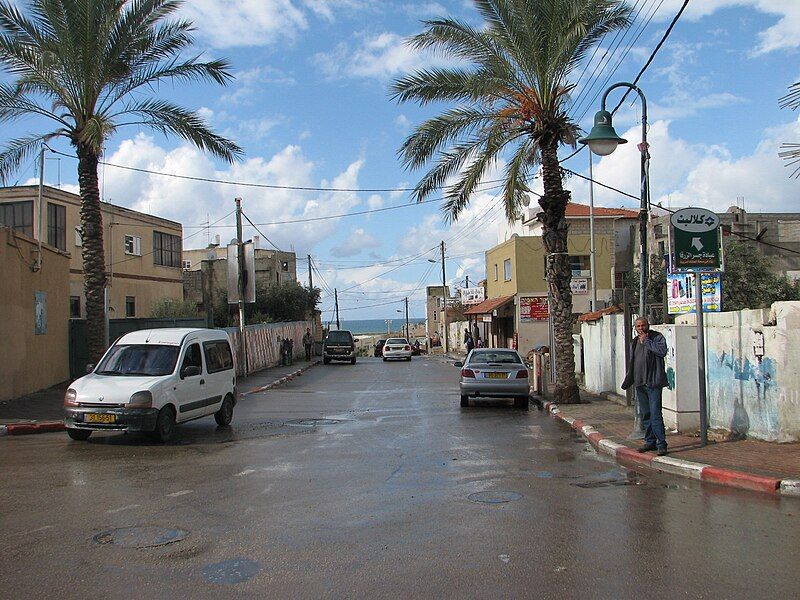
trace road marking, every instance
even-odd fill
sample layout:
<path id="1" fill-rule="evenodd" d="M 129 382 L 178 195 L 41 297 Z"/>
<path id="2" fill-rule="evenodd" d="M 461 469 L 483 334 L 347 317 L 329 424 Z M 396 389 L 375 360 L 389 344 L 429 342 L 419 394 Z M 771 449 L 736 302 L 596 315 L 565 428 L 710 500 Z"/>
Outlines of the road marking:
<path id="1" fill-rule="evenodd" d="M 107 510 L 106 513 L 109 514 L 113 514 L 132 509 L 140 507 L 140 505 L 138 504 L 132 504 L 130 505 L 124 506 L 119 508 Z"/>
<path id="2" fill-rule="evenodd" d="M 55 526 L 47 525 L 31 530 L 14 533 L 9 534 L 5 536 L 7 538 L 24 535 L 28 535 L 44 531 L 52 528 Z"/>
<path id="3" fill-rule="evenodd" d="M 255 469 L 246 469 L 238 473 L 234 476 L 240 477 L 241 476 L 245 476 L 253 473 L 256 472 Z"/>
<path id="4" fill-rule="evenodd" d="M 503 562 L 507 564 L 510 562 L 510 559 L 509 555 L 504 554 L 500 554 L 502 555 L 499 555 L 499 559 Z"/>
<path id="5" fill-rule="evenodd" d="M 193 492 L 193 490 L 183 490 L 179 491 L 167 494 L 168 497 L 177 497 L 189 494 Z"/>

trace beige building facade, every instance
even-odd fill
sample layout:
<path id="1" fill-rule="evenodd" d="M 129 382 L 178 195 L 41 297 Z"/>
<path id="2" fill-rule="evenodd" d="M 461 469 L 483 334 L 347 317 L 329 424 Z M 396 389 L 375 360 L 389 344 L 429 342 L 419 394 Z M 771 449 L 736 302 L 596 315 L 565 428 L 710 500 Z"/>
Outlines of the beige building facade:
<path id="1" fill-rule="evenodd" d="M 103 202 L 101 206 L 109 295 L 109 318 L 142 317 L 150 316 L 154 304 L 165 299 L 183 300 L 182 259 L 182 227 L 180 223 Z M 48 186 L 44 186 L 41 212 L 38 206 L 38 186 L 0 187 L 0 223 L 36 240 L 41 233 L 43 242 L 69 255 L 69 317 L 78 318 L 85 317 L 84 283 L 82 257 L 82 239 L 80 233 L 80 199 L 78 195 Z"/>
<path id="2" fill-rule="evenodd" d="M 0 400 L 18 397 L 59 383 L 69 378 L 68 332 L 70 256 L 45 242 L 41 250 L 41 265 L 36 264 L 39 253 L 37 242 L 27 235 L 14 232 L 11 228 L 0 226 L 0 270 L 3 275 L 3 284 L 0 288 L 0 339 L 4 340 L 5 350 L 0 361 Z"/>

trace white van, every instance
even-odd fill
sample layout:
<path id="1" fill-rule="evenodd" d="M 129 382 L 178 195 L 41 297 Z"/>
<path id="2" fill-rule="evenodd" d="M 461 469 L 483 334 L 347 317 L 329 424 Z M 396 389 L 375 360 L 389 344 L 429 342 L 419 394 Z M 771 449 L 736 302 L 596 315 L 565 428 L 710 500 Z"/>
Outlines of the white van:
<path id="1" fill-rule="evenodd" d="M 64 398 L 66 432 L 73 440 L 87 440 L 93 431 L 109 430 L 133 432 L 150 432 L 157 440 L 166 441 L 172 436 L 176 424 L 213 414 L 218 426 L 227 426 L 231 421 L 237 399 L 235 362 L 227 334 L 223 330 L 171 328 L 135 331 L 122 336 L 109 348 L 96 366 L 89 366 L 90 372 L 71 384 Z"/>

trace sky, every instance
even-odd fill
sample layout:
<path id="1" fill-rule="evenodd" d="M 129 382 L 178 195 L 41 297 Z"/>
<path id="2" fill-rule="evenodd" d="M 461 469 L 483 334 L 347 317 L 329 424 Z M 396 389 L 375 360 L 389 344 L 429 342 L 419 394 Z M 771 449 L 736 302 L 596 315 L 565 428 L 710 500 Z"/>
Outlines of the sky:
<path id="1" fill-rule="evenodd" d="M 485 278 L 483 252 L 495 245 L 504 213 L 490 185 L 475 195 L 457 223 L 443 219 L 439 201 L 413 205 L 407 192 L 425 172 L 404 170 L 397 151 L 416 125 L 447 107 L 441 104 L 423 108 L 393 101 L 388 90 L 393 79 L 430 64 L 448 64 L 448 58 L 417 53 L 404 40 L 423 30 L 423 20 L 449 15 L 480 27 L 480 17 L 470 0 L 411 2 L 383 0 L 189 0 L 180 11 L 196 25 L 194 50 L 209 59 L 223 57 L 231 62 L 235 80 L 225 88 L 209 84 L 165 85 L 153 92 L 199 112 L 213 128 L 245 148 L 244 159 L 229 166 L 180 141 L 148 130 L 121 129 L 108 141 L 100 177 L 103 200 L 183 223 L 185 249 L 203 248 L 218 235 L 224 245 L 235 236 L 234 197 L 241 196 L 244 214 L 261 230 L 245 225 L 244 238 L 261 235 L 260 247 L 295 251 L 298 257 L 298 280 L 307 284 L 306 254 L 312 255 L 314 285 L 322 288 L 323 320 L 331 320 L 334 288 L 339 290 L 341 319 L 398 318 L 408 296 L 411 317 L 424 317 L 424 286 L 441 284 L 440 241 L 446 241 L 446 281 L 453 289 Z M 749 211 L 797 211 L 800 182 L 778 156 L 781 142 L 800 142 L 800 113 L 779 107 L 778 100 L 800 76 L 800 3 L 796 0 L 693 0 L 639 83 L 647 98 L 651 160 L 651 199 L 668 207 L 701 206 L 721 211 L 739 202 Z M 681 0 L 630 0 L 637 18 L 625 37 L 605 39 L 589 62 L 574 71 L 571 116 L 588 132 L 605 87 L 636 77 L 682 4 Z M 594 163 L 594 179 L 638 196 L 641 105 L 632 94 L 613 119 L 618 133 L 632 142 Z M 46 161 L 46 183 L 77 192 L 77 160 L 53 155 Z M 595 204 L 611 207 L 635 207 L 638 201 L 596 186 Z M 3 128 L 0 144 L 18 135 L 50 130 L 33 118 Z M 575 202 L 589 202 L 586 181 L 571 176 L 565 182 Z M 125 170 L 124 166 L 185 177 L 204 178 L 256 185 L 229 185 Z M 584 149 L 563 166 L 588 175 L 588 157 Z M 36 183 L 36 166 L 23 164 L 14 183 Z M 54 149 L 74 154 L 68 144 L 54 142 Z M 616 90 L 608 100 L 614 107 L 624 93 Z M 497 180 L 502 161 L 485 176 Z M 314 190 L 264 188 L 258 185 L 310 188 Z M 573 152 L 567 146 L 560 151 L 562 159 Z"/>

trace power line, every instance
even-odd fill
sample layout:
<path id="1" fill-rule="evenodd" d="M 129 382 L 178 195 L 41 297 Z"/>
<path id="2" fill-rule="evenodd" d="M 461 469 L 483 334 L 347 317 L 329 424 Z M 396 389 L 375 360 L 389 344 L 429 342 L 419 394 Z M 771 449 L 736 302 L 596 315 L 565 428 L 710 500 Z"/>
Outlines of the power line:
<path id="1" fill-rule="evenodd" d="M 252 227 L 254 227 L 259 234 L 263 236 L 265 240 L 269 242 L 277 251 L 282 252 L 282 250 L 273 242 L 259 229 L 257 225 L 253 223 L 247 215 L 242 210 L 242 214 Z"/>

